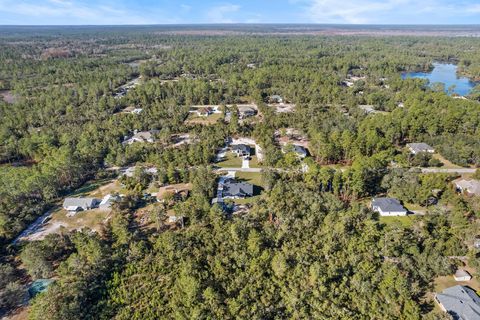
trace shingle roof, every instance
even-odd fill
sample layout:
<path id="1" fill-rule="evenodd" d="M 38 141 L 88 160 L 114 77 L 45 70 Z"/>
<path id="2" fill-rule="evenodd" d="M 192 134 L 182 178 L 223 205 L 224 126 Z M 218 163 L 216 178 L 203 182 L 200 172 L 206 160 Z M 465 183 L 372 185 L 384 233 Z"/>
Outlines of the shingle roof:
<path id="1" fill-rule="evenodd" d="M 243 144 L 240 144 L 236 145 L 232 145 L 232 150 L 234 151 L 238 151 L 236 150 L 240 151 L 250 153 L 250 146 Z"/>
<path id="2" fill-rule="evenodd" d="M 223 189 L 223 196 L 226 197 L 240 197 L 249 196 L 253 195 L 253 185 L 248 183 L 242 182 L 233 182 L 229 181 L 224 184 Z"/>
<path id="3" fill-rule="evenodd" d="M 306 156 L 307 152 L 306 150 L 303 146 L 299 145 L 293 145 L 294 151 L 295 152 L 301 154 L 305 154 Z"/>
<path id="4" fill-rule="evenodd" d="M 428 152 L 429 150 L 433 150 L 433 148 L 429 145 L 425 143 L 410 143 L 406 145 L 413 151 L 417 153 L 420 152 Z"/>
<path id="5" fill-rule="evenodd" d="M 471 289 L 465 286 L 458 285 L 446 289 L 441 293 L 437 294 L 436 297 L 438 301 L 446 310 L 448 312 L 458 319 L 467 320 L 476 320 L 480 319 L 480 299 L 478 295 Z"/>
<path id="6" fill-rule="evenodd" d="M 459 179 L 454 181 L 455 185 L 463 190 L 465 190 L 469 193 L 477 195 L 480 195 L 480 181 L 471 179 Z"/>
<path id="7" fill-rule="evenodd" d="M 70 207 L 80 207 L 84 208 L 93 207 L 96 203 L 98 200 L 94 198 L 66 198 L 63 203 L 63 207 L 65 208 Z"/>
<path id="8" fill-rule="evenodd" d="M 391 198 L 374 198 L 372 201 L 372 206 L 377 207 L 379 207 L 382 211 L 387 212 L 393 212 L 406 211 L 406 210 L 397 199 Z"/>

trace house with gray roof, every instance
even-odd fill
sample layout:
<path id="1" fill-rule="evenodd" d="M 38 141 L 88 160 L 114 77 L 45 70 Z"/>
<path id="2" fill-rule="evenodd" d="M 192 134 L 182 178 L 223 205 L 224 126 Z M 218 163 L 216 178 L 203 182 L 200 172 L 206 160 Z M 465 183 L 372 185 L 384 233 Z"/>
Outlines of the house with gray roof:
<path id="1" fill-rule="evenodd" d="M 278 95 L 273 95 L 269 97 L 270 104 L 271 103 L 283 103 L 284 101 L 282 96 Z"/>
<path id="2" fill-rule="evenodd" d="M 251 155 L 251 150 L 250 146 L 243 144 L 238 144 L 236 145 L 232 145 L 232 152 L 236 154 L 238 156 L 247 156 L 247 157 Z"/>
<path id="3" fill-rule="evenodd" d="M 129 138 L 124 140 L 123 144 L 131 144 L 137 142 L 146 142 L 151 143 L 155 142 L 155 135 L 158 134 L 159 130 L 142 131 L 138 132 L 139 131 L 135 130 L 133 136 Z"/>
<path id="4" fill-rule="evenodd" d="M 472 196 L 480 196 L 480 182 L 479 180 L 471 179 L 467 179 L 461 178 L 453 181 L 458 192 L 465 193 Z"/>
<path id="5" fill-rule="evenodd" d="M 78 198 L 68 198 L 64 199 L 63 206 L 63 208 L 69 212 L 70 214 L 74 214 L 79 211 L 89 210 L 97 207 L 100 202 L 101 201 L 95 198 L 84 198 L 80 197 Z"/>
<path id="6" fill-rule="evenodd" d="M 407 145 L 408 150 L 409 149 L 412 154 L 425 153 L 435 153 L 435 152 L 434 148 L 429 145 L 425 143 L 410 143 L 408 144 Z"/>
<path id="7" fill-rule="evenodd" d="M 389 198 L 386 197 L 382 198 L 373 198 L 371 205 L 373 211 L 378 212 L 382 216 L 404 216 L 408 214 L 408 210 L 401 205 L 400 201 L 394 198 Z"/>
<path id="8" fill-rule="evenodd" d="M 118 202 L 122 199 L 121 198 L 119 195 L 115 195 L 107 194 L 102 200 L 99 205 L 99 208 L 104 209 L 109 209 L 113 203 Z"/>
<path id="9" fill-rule="evenodd" d="M 236 199 L 249 197 L 253 196 L 253 185 L 248 183 L 242 182 L 236 182 L 233 180 L 229 180 L 224 183 L 222 192 L 222 196 L 223 198 L 232 199 Z"/>
<path id="10" fill-rule="evenodd" d="M 435 295 L 435 300 L 443 311 L 449 313 L 455 320 L 480 320 L 480 297 L 470 288 L 466 286 L 456 285 L 457 286 L 450 287 Z"/>
<path id="11" fill-rule="evenodd" d="M 282 152 L 285 153 L 292 152 L 296 154 L 300 159 L 304 159 L 308 154 L 306 148 L 300 145 L 293 144 L 287 144 L 282 148 Z"/>
<path id="12" fill-rule="evenodd" d="M 257 110 L 252 107 L 248 105 L 239 105 L 238 107 L 239 117 L 240 119 L 244 119 L 248 117 L 254 116 L 256 114 Z"/>

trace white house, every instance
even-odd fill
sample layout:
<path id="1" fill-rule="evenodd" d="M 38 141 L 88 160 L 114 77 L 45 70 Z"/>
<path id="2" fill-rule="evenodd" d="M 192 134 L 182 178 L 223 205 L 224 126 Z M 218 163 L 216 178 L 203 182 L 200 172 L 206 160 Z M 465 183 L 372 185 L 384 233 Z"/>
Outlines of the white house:
<path id="1" fill-rule="evenodd" d="M 435 152 L 434 148 L 429 145 L 425 143 L 410 143 L 406 145 L 412 154 L 425 153 L 435 153 Z"/>
<path id="2" fill-rule="evenodd" d="M 393 198 L 373 198 L 371 205 L 373 211 L 378 212 L 382 216 L 404 216 L 408 214 L 408 210 L 404 208 L 398 200 Z"/>
<path id="3" fill-rule="evenodd" d="M 65 198 L 63 204 L 63 208 L 68 211 L 70 215 L 72 215 L 80 211 L 89 210 L 97 207 L 100 201 L 98 199 L 94 198 Z"/>
<path id="4" fill-rule="evenodd" d="M 470 281 L 472 278 L 472 277 L 468 271 L 462 269 L 458 269 L 454 275 L 454 277 L 455 281 L 460 282 L 466 281 Z"/>

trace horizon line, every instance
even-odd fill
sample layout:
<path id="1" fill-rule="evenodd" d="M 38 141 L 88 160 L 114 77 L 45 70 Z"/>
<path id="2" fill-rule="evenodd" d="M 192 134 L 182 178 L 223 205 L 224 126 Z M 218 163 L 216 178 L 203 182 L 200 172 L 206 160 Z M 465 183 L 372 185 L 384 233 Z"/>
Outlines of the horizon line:
<path id="1" fill-rule="evenodd" d="M 480 23 L 470 24 L 448 23 L 450 24 L 423 24 L 397 23 L 393 24 L 373 23 L 372 24 L 366 23 L 309 23 L 283 22 L 269 22 L 261 23 L 239 22 L 235 22 L 233 23 L 167 23 L 145 24 L 0 24 L 0 27 L 106 27 L 151 26 L 234 26 L 238 25 L 251 26 L 260 26 L 264 25 L 268 26 L 281 25 L 310 26 L 419 26 L 423 27 L 428 26 L 434 27 L 439 26 L 439 27 L 450 26 L 462 26 L 469 27 L 476 26 L 480 27 Z"/>

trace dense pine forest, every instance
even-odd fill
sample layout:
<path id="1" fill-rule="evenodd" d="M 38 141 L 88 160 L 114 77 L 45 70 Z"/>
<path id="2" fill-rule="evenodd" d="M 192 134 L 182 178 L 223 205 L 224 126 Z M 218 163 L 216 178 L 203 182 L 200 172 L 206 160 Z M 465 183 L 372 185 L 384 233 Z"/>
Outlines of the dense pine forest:
<path id="1" fill-rule="evenodd" d="M 454 171 L 426 172 L 422 168 L 452 168 L 475 169 L 480 167 L 480 85 L 464 98 L 448 95 L 440 84 L 429 85 L 423 79 L 401 79 L 402 72 L 431 70 L 433 61 L 455 63 L 461 75 L 480 80 L 480 39 L 463 37 L 381 36 L 327 36 L 256 34 L 174 34 L 152 27 L 0 29 L 0 317 L 26 308 L 31 319 L 449 319 L 432 301 L 439 280 L 463 266 L 480 276 L 480 256 L 473 244 L 479 235 L 480 200 L 457 192 L 451 183 L 461 175 Z M 17 242 L 17 237 L 33 222 L 87 185 L 117 178 L 121 168 L 135 166 L 156 169 L 154 177 L 138 169 L 132 176 L 119 178 L 123 194 L 97 231 L 88 228 L 60 229 L 39 239 Z M 218 182 L 217 152 L 230 137 L 249 137 L 264 151 L 257 183 L 262 192 L 247 204 L 246 212 L 231 214 L 213 202 Z M 398 199 L 416 213 L 404 221 L 383 219 L 368 206 L 372 197 L 389 195 Z M 277 136 L 292 127 L 308 140 L 309 157 L 302 161 L 279 147 Z M 190 190 L 188 197 L 154 204 L 146 195 L 151 188 L 188 183 Z M 190 121 L 191 106 L 221 105 L 221 118 L 207 125 Z M 54 279 L 48 289 L 25 302 L 28 284 L 38 279 Z M 434 147 L 440 158 L 427 154 L 411 155 L 405 144 L 422 141 Z M 268 99 L 279 94 L 295 106 L 294 112 L 275 112 Z M 155 129 L 155 143 L 124 143 L 126 136 Z M 240 119 L 238 105 L 250 103 L 259 107 L 255 118 Z M 170 212 L 186 218 L 182 226 L 165 223 Z M 195 142 L 175 145 L 174 138 L 186 133 Z M 151 225 L 144 227 L 138 216 L 144 212 Z M 133 81 L 140 83 L 124 92 L 119 89 Z M 358 106 L 371 106 L 374 112 L 368 114 Z M 124 111 L 131 108 L 142 109 L 138 114 Z M 480 179 L 479 170 L 467 178 Z"/>

